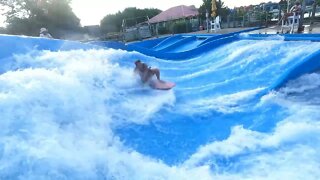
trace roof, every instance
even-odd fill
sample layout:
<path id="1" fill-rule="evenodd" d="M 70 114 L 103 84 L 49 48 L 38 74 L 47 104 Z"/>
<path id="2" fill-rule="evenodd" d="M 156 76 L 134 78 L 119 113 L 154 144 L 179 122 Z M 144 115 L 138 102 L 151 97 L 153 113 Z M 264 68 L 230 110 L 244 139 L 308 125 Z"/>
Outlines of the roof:
<path id="1" fill-rule="evenodd" d="M 155 16 L 148 21 L 151 23 L 155 23 L 167 21 L 179 19 L 189 17 L 197 16 L 199 13 L 198 14 L 198 9 L 193 6 L 189 6 L 181 5 L 179 6 L 173 7 L 168 9 L 168 10 L 162 12 L 156 16 Z"/>

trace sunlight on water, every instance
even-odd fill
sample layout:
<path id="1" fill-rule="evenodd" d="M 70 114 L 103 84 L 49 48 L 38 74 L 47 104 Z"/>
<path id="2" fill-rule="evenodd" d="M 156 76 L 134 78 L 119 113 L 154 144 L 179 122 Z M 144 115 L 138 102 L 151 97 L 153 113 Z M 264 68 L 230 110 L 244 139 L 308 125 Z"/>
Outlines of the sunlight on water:
<path id="1" fill-rule="evenodd" d="M 279 91 L 257 96 L 260 92 L 272 84 L 282 71 L 320 48 L 320 43 L 302 42 L 285 42 L 278 40 L 258 41 L 244 40 L 232 43 L 207 53 L 200 57 L 185 61 L 174 62 L 148 57 L 138 53 L 119 50 L 78 50 L 53 52 L 49 51 L 35 51 L 25 54 L 15 54 L 10 62 L 1 67 L 0 82 L 0 158 L 0 179 L 318 179 L 320 175 L 320 123 L 319 104 L 320 73 L 308 74 L 290 82 Z M 177 87 L 169 91 L 156 91 L 141 85 L 132 72 L 134 59 L 141 59 L 152 66 L 160 67 L 163 79 L 177 82 Z"/>

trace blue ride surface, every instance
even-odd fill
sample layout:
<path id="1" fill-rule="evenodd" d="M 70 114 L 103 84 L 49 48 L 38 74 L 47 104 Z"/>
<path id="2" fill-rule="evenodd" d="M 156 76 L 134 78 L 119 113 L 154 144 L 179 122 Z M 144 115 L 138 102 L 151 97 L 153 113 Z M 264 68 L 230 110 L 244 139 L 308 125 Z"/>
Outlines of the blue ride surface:
<path id="1" fill-rule="evenodd" d="M 94 42 L 86 43 L 15 36 L 0 35 L 0 113 L 2 130 L 0 134 L 0 179 L 145 179 L 318 179 L 320 175 L 320 137 L 319 110 L 320 66 L 320 34 L 272 35 L 250 34 L 243 32 L 220 35 L 177 35 L 126 44 L 115 42 Z M 162 79 L 176 83 L 176 87 L 168 91 L 158 91 L 142 85 L 132 72 L 135 59 L 140 59 L 153 67 L 159 67 Z"/>

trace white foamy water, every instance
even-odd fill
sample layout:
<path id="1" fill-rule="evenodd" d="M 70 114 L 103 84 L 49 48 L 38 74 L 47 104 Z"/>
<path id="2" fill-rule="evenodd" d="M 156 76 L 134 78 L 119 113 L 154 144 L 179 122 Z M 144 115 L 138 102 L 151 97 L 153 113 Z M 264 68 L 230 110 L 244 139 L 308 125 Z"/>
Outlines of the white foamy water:
<path id="1" fill-rule="evenodd" d="M 249 108 L 246 102 L 253 99 L 257 93 L 258 93 L 264 88 L 257 88 L 257 89 L 240 92 L 237 93 L 224 95 L 220 96 L 208 97 L 185 103 L 179 107 L 179 110 L 187 114 L 191 114 L 202 113 L 209 111 L 213 111 L 220 112 L 225 114 L 237 112 L 241 112 L 245 111 Z"/>
<path id="2" fill-rule="evenodd" d="M 184 166 L 191 168 L 201 165 L 210 165 L 214 170 L 213 179 L 319 179 L 320 175 L 320 157 L 319 153 L 320 147 L 320 127 L 319 98 L 317 98 L 319 91 L 320 74 L 313 73 L 305 75 L 297 79 L 292 81 L 278 92 L 266 95 L 258 105 L 268 109 L 269 104 L 277 104 L 286 108 L 287 117 L 278 122 L 271 132 L 265 133 L 250 130 L 240 126 L 233 127 L 230 135 L 226 140 L 220 141 L 215 141 L 199 148 L 188 160 L 184 162 Z M 269 114 L 271 120 L 274 114 Z"/>
<path id="3" fill-rule="evenodd" d="M 123 63 L 137 57 L 151 59 L 140 54 L 113 50 L 76 50 L 56 52 L 45 51 L 14 55 L 14 62 L 0 76 L 0 128 L 0 179 L 173 179 L 320 179 L 320 148 L 319 99 L 315 99 L 318 92 L 320 81 L 319 74 L 310 74 L 291 82 L 278 92 L 272 92 L 259 99 L 257 104 L 250 103 L 264 87 L 238 91 L 234 93 L 225 93 L 210 95 L 201 94 L 192 101 L 181 101 L 175 97 L 184 90 L 178 88 L 168 91 L 155 91 L 138 83 L 132 72 L 133 64 Z M 190 115 L 213 111 L 224 114 L 249 113 L 257 109 L 272 109 L 274 105 L 282 108 L 278 114 L 285 114 L 278 119 L 271 131 L 261 132 L 240 124 L 232 126 L 230 135 L 224 140 L 213 139 L 200 146 L 181 163 L 170 164 L 161 159 L 140 152 L 132 146 L 127 146 L 114 129 L 124 129 L 133 124 L 143 128 L 154 123 L 158 131 L 166 132 L 154 122 L 164 109 L 177 114 Z M 231 63 L 251 48 L 245 48 L 233 52 L 226 63 Z M 252 63 L 257 54 L 230 65 L 235 66 Z M 223 68 L 228 65 L 218 61 L 210 71 Z M 282 59 L 278 64 L 291 60 L 293 55 L 288 54 L 288 57 Z M 194 75 L 187 77 L 191 79 L 206 73 Z M 279 43 L 271 41 L 269 45 L 276 45 Z M 152 140 L 153 135 L 151 131 L 148 135 Z M 268 47 L 261 52 L 269 52 Z M 274 115 L 269 113 L 270 121 Z M 180 63 L 171 63 L 172 67 Z M 160 63 L 164 67 L 165 60 Z M 151 143 L 149 139 L 143 143 Z M 168 75 L 174 78 L 174 73 Z"/>
<path id="4" fill-rule="evenodd" d="M 21 178 L 26 179 L 98 179 L 102 178 L 121 179 L 148 179 L 153 178 L 168 179 L 195 177 L 199 174 L 209 174 L 208 168 L 202 167 L 189 170 L 176 167 L 170 167 L 157 160 L 144 156 L 129 148 L 125 148 L 111 129 L 111 125 L 128 122 L 135 123 L 147 123 L 149 117 L 166 105 L 171 106 L 174 102 L 174 95 L 172 91 L 162 92 L 149 91 L 149 95 L 144 95 L 138 91 L 148 91 L 147 87 L 135 88 L 140 85 L 133 78 L 132 69 L 119 67 L 116 63 L 111 63 L 107 57 L 113 54 L 120 54 L 111 50 L 94 50 L 90 51 L 52 52 L 42 52 L 36 56 L 28 55 L 16 55 L 15 69 L 0 75 L 0 108 L 1 118 L 0 125 L 2 129 L 0 139 L 0 177 L 7 179 Z"/>

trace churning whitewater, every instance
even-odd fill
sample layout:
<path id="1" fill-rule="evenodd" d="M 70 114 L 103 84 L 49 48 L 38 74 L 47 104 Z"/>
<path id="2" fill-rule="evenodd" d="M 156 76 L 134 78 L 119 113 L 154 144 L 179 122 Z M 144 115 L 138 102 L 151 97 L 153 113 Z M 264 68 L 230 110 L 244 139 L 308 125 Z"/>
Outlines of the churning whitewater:
<path id="1" fill-rule="evenodd" d="M 304 41 L 300 42 L 277 40 L 258 41 L 250 40 L 240 40 L 203 54 L 199 57 L 182 61 L 174 61 L 158 59 L 134 52 L 109 49 L 73 50 L 56 52 L 32 50 L 27 53 L 17 53 L 5 61 L 0 68 L 0 156 L 0 179 L 149 179 L 318 179 L 320 175 L 320 116 L 318 112 L 320 104 L 319 92 L 320 84 L 320 74 L 316 72 L 304 75 L 288 83 L 281 90 L 262 93 L 280 77 L 282 72 L 320 48 L 320 43 Z M 162 80 L 176 82 L 177 86 L 170 91 L 158 91 L 142 85 L 133 73 L 135 59 L 140 59 L 153 67 L 160 67 Z"/>

